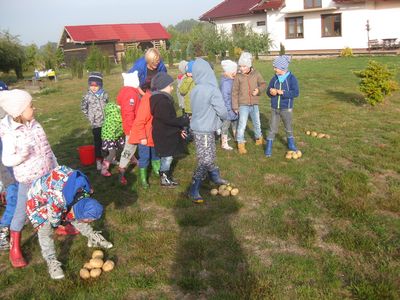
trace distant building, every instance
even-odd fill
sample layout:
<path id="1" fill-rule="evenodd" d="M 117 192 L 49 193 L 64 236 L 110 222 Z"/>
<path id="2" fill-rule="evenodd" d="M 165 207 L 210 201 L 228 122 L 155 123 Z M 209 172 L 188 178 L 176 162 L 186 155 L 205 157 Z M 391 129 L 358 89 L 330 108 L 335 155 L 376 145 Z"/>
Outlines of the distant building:
<path id="1" fill-rule="evenodd" d="M 93 25 L 65 26 L 58 46 L 64 50 L 65 63 L 69 64 L 73 58 L 81 61 L 85 60 L 88 54 L 89 47 L 94 44 L 106 55 L 113 59 L 120 61 L 121 57 L 125 54 L 126 50 L 133 47 L 141 48 L 143 50 L 153 47 L 166 49 L 166 41 L 170 38 L 169 34 L 160 23 L 142 23 L 140 24 L 115 24 Z"/>

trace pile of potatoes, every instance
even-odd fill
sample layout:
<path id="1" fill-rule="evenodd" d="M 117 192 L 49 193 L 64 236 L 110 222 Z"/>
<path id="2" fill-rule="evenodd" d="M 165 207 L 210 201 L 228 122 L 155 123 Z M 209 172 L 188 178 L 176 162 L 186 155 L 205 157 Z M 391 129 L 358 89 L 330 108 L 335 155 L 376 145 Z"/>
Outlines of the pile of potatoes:
<path id="1" fill-rule="evenodd" d="M 321 138 L 325 138 L 330 139 L 330 135 L 329 134 L 319 133 L 315 132 L 317 131 L 307 131 L 305 132 L 307 136 L 308 135 L 309 135 L 313 137 Z"/>
<path id="2" fill-rule="evenodd" d="M 302 157 L 302 152 L 299 150 L 295 151 L 287 151 L 286 155 L 286 159 L 296 159 L 294 160 L 298 159 Z"/>
<path id="3" fill-rule="evenodd" d="M 210 190 L 211 195 L 213 196 L 220 195 L 226 197 L 231 195 L 234 196 L 238 195 L 239 191 L 239 189 L 235 187 L 228 183 L 227 185 L 220 185 L 218 189 L 215 188 Z"/>
<path id="4" fill-rule="evenodd" d="M 102 272 L 108 272 L 112 270 L 113 270 L 115 263 L 111 260 L 103 261 L 104 257 L 104 253 L 100 250 L 95 250 L 92 254 L 92 258 L 88 261 L 90 262 L 85 263 L 83 267 L 80 271 L 80 277 L 83 279 L 96 278 L 100 276 Z"/>

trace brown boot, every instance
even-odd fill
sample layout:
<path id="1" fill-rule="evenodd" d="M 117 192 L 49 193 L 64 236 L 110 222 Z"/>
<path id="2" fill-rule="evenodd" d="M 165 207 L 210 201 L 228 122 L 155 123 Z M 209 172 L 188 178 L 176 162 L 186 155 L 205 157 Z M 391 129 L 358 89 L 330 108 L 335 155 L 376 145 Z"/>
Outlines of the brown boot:
<path id="1" fill-rule="evenodd" d="M 247 151 L 245 147 L 245 143 L 238 143 L 238 146 L 239 154 L 246 154 L 247 152 Z"/>
<path id="2" fill-rule="evenodd" d="M 260 138 L 256 139 L 255 144 L 256 146 L 263 145 L 264 144 L 264 140 L 262 136 Z"/>

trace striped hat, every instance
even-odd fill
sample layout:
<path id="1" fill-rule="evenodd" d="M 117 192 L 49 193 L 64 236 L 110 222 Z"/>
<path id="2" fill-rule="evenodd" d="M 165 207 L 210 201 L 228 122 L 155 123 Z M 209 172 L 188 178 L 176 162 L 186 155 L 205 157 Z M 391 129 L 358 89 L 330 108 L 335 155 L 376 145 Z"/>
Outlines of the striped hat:
<path id="1" fill-rule="evenodd" d="M 286 55 L 281 55 L 283 56 L 278 56 L 274 59 L 273 63 L 273 67 L 284 71 L 288 70 L 289 64 L 291 60 L 291 58 L 290 57 Z"/>

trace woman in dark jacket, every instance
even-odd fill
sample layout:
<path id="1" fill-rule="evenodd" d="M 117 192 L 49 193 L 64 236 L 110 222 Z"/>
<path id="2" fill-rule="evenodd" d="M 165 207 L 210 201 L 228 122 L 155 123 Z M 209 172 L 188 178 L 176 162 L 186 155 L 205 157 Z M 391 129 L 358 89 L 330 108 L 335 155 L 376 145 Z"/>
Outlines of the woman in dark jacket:
<path id="1" fill-rule="evenodd" d="M 161 158 L 160 177 L 161 186 L 170 187 L 175 187 L 178 183 L 173 180 L 170 169 L 173 157 L 184 152 L 184 138 L 186 137 L 186 133 L 183 128 L 189 125 L 189 119 L 185 116 L 177 117 L 172 98 L 171 93 L 173 89 L 172 85 L 173 81 L 172 77 L 166 73 L 160 72 L 152 79 L 151 86 L 153 93 L 150 99 L 150 104 L 151 114 L 153 115 L 152 132 L 156 153 Z"/>

